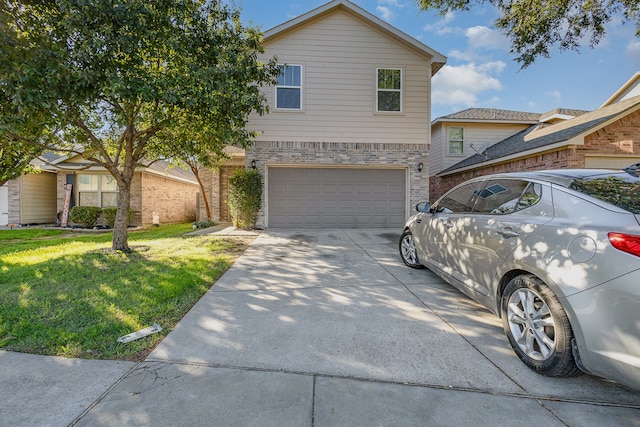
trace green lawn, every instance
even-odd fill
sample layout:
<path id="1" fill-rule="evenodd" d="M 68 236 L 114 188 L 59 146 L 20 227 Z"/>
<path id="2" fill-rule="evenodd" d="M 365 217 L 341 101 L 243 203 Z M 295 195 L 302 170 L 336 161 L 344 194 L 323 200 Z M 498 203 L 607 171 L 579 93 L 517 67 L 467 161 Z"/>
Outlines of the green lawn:
<path id="1" fill-rule="evenodd" d="M 0 349 L 37 354 L 100 359 L 141 360 L 147 355 L 246 248 L 250 241 L 246 238 L 199 236 L 183 236 L 192 229 L 190 223 L 129 233 L 129 243 L 132 253 L 111 252 L 111 233 L 86 235 L 55 230 L 0 230 Z M 115 341 L 119 337 L 149 326 L 154 323 L 161 324 L 163 331 L 139 340 L 124 344 Z"/>

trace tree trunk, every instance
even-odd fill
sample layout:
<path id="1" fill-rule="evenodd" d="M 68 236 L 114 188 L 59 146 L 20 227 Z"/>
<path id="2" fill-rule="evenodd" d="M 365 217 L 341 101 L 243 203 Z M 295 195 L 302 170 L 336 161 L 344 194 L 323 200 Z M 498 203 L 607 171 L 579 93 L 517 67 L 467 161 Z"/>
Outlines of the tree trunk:
<path id="1" fill-rule="evenodd" d="M 126 186 L 121 186 L 119 189 L 119 197 L 116 215 L 113 230 L 112 249 L 118 251 L 129 252 L 130 250 L 128 243 L 128 215 L 130 204 L 130 191 L 131 177 Z"/>
<path id="2" fill-rule="evenodd" d="M 206 209 L 207 221 L 211 221 L 212 216 L 211 213 L 209 202 L 207 196 L 206 190 L 200 177 L 199 171 L 198 168 L 193 166 L 194 165 L 189 164 L 189 165 L 197 180 L 198 181 L 203 199 L 204 204 Z"/>

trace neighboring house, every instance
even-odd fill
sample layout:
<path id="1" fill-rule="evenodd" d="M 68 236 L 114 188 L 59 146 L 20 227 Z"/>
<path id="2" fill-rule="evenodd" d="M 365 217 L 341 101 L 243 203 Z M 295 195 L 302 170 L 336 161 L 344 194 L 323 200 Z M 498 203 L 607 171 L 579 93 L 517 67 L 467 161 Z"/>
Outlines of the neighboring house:
<path id="1" fill-rule="evenodd" d="M 538 123 L 541 113 L 535 113 L 485 108 L 472 108 L 438 118 L 431 123 L 431 138 L 429 172 L 430 178 L 464 159 L 482 151 L 491 145 Z"/>
<path id="2" fill-rule="evenodd" d="M 119 190 L 115 180 L 104 168 L 95 166 L 78 156 L 71 158 L 50 153 L 44 155 L 46 162 L 36 161 L 32 162 L 42 170 L 36 174 L 25 174 L 18 178 L 10 181 L 0 188 L 0 226 L 11 224 L 20 225 L 53 224 L 59 223 L 65 200 L 65 184 L 72 184 L 72 189 L 69 209 L 77 205 L 81 206 L 116 207 Z M 131 191 L 132 225 L 148 226 L 156 222 L 162 224 L 195 221 L 197 213 L 197 198 L 200 188 L 192 173 L 179 168 L 169 168 L 167 162 L 159 161 L 146 168 L 141 168 L 135 173 Z"/>
<path id="3" fill-rule="evenodd" d="M 640 95 L 631 97 L 622 97 L 620 101 L 609 103 L 594 111 L 585 113 L 573 118 L 550 124 L 542 121 L 512 136 L 502 140 L 441 171 L 432 178 L 431 199 L 435 199 L 457 184 L 473 177 L 501 172 L 566 168 L 623 168 L 640 162 Z"/>
<path id="4" fill-rule="evenodd" d="M 55 223 L 56 213 L 56 199 L 55 195 L 56 177 L 54 173 L 44 171 L 37 174 L 30 173 L 9 181 L 0 188 L 0 226 L 11 224 L 19 225 Z"/>
<path id="5" fill-rule="evenodd" d="M 282 73 L 276 86 L 263 89 L 269 101 L 271 114 L 250 116 L 249 128 L 261 132 L 245 159 L 246 167 L 255 164 L 264 177 L 263 207 L 259 215 L 258 227 L 371 227 L 400 226 L 411 213 L 413 205 L 427 197 L 429 156 L 431 77 L 447 62 L 444 56 L 346 0 L 335 0 L 265 32 L 264 36 L 265 58 L 278 57 Z"/>
<path id="6" fill-rule="evenodd" d="M 156 223 L 161 224 L 187 222 L 196 220 L 197 193 L 200 189 L 192 173 L 179 168 L 169 168 L 167 162 L 159 161 L 145 168 L 140 168 L 135 172 L 132 184 L 130 204 L 132 211 L 131 225 L 147 226 Z M 57 172 L 57 176 L 55 188 L 57 213 L 63 212 L 65 200 L 65 184 L 72 184 L 71 201 L 70 207 L 77 206 L 117 207 L 119 188 L 113 177 L 102 167 L 95 166 L 78 156 L 69 158 L 61 157 L 52 163 L 48 168 Z"/>
<path id="7" fill-rule="evenodd" d="M 0 226 L 5 226 L 9 224 L 20 225 L 55 223 L 56 217 L 56 174 L 49 171 L 44 170 L 39 173 L 24 174 L 18 178 L 10 180 L 0 187 Z M 58 157 L 52 153 L 47 153 L 42 157 L 49 162 Z M 32 164 L 37 167 L 43 167 L 44 163 L 35 159 Z"/>
<path id="8" fill-rule="evenodd" d="M 433 201 L 451 187 L 442 187 L 443 182 L 439 178 L 439 173 L 476 154 L 484 153 L 487 148 L 532 126 L 541 124 L 548 125 L 571 119 L 587 112 L 582 110 L 556 109 L 544 114 L 488 108 L 472 108 L 438 118 L 431 123 L 432 141 L 430 149 L 430 163 L 429 167 L 430 183 L 429 199 Z"/>

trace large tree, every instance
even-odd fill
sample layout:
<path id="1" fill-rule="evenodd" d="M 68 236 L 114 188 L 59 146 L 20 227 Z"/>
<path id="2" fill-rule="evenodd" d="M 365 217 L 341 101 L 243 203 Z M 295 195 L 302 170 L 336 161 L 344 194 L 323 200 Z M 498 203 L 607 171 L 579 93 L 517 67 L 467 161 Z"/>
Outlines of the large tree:
<path id="1" fill-rule="evenodd" d="M 207 221 L 212 221 L 212 213 L 207 189 L 202 180 L 204 170 L 219 168 L 224 162 L 231 158 L 223 150 L 227 141 L 241 140 L 246 136 L 242 134 L 237 136 L 237 132 L 245 133 L 244 128 L 217 128 L 214 123 L 199 123 L 192 117 L 185 117 L 182 122 L 163 132 L 168 143 L 163 146 L 162 156 L 171 160 L 171 165 L 177 167 L 185 167 L 193 173 L 200 187 L 202 199 L 206 210 Z M 206 148 L 212 145 L 219 149 L 214 152 Z M 248 133 L 252 138 L 255 133 Z"/>
<path id="2" fill-rule="evenodd" d="M 22 143 L 5 137 L 0 134 L 0 186 L 4 185 L 7 181 L 20 177 L 23 173 L 30 172 L 36 172 L 37 170 L 31 166 L 30 162 L 40 155 L 42 151 L 39 147 L 29 143 Z"/>
<path id="3" fill-rule="evenodd" d="M 34 171 L 30 163 L 44 151 L 44 145 L 32 142 L 46 139 L 45 126 L 43 126 L 42 115 L 37 113 L 39 109 L 35 108 L 29 115 L 21 114 L 16 104 L 20 102 L 11 98 L 6 88 L 8 83 L 3 78 L 0 82 L 0 186 L 4 185 L 8 180 L 18 178 L 22 173 Z M 30 50 L 24 45 L 18 47 L 21 41 L 17 36 L 15 32 L 8 24 L 8 15 L 5 10 L 6 6 L 3 1 L 0 6 L 0 70 L 11 70 L 15 61 L 19 59 L 15 52 L 21 51 L 36 54 L 35 50 Z M 18 135 L 5 131 L 7 126 L 18 127 L 29 130 Z"/>
<path id="4" fill-rule="evenodd" d="M 60 138 L 56 148 L 79 154 L 96 165 L 104 167 L 115 179 L 119 187 L 118 210 L 115 221 L 112 246 L 114 250 L 128 250 L 127 219 L 130 203 L 131 185 L 135 170 L 165 153 L 174 129 L 191 120 L 195 127 L 205 122 L 222 137 L 234 137 L 233 141 L 216 138 L 198 140 L 194 152 L 221 152 L 224 144 L 249 145 L 251 134 L 244 128 L 251 111 L 266 112 L 267 104 L 259 89 L 261 85 L 273 83 L 278 71 L 274 59 L 265 64 L 258 62 L 258 55 L 262 52 L 261 35 L 256 28 L 242 26 L 239 11 L 218 0 L 33 0 L 25 2 L 4 1 L 0 6 L 10 43 L 0 52 L 0 102 L 6 103 L 0 125 L 5 133 L 16 139 L 28 140 L 30 135 L 42 135 L 41 127 Z M 46 110 L 48 120 L 37 124 L 19 119 Z M 32 138 L 32 142 L 39 145 L 43 138 Z"/>
<path id="5" fill-rule="evenodd" d="M 437 9 L 442 14 L 458 10 L 467 11 L 475 6 L 489 3 L 496 7 L 501 14 L 495 21 L 496 27 L 503 30 L 511 40 L 512 46 L 511 52 L 516 55 L 516 59 L 524 69 L 530 65 L 539 57 L 549 57 L 549 49 L 553 46 L 558 46 L 560 50 L 578 50 L 585 41 L 592 47 L 598 44 L 605 34 L 605 24 L 617 18 L 636 26 L 636 36 L 640 36 L 640 2 L 636 0 L 416 0 L 422 9 Z"/>

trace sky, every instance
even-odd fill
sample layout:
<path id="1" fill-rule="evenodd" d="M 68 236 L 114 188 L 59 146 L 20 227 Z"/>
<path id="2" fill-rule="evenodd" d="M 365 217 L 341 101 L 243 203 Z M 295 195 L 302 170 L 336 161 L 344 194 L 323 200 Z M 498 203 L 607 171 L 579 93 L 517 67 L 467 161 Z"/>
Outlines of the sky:
<path id="1" fill-rule="evenodd" d="M 503 109 L 536 113 L 543 113 L 559 108 L 595 110 L 632 77 L 640 68 L 640 38 L 636 37 L 633 23 L 622 23 L 621 19 L 614 20 L 606 26 L 607 34 L 594 49 L 585 42 L 579 52 L 552 50 L 550 58 L 540 57 L 523 71 L 510 52 L 510 40 L 492 25 L 499 12 L 490 5 L 477 6 L 467 12 L 457 12 L 442 16 L 435 11 L 420 11 L 415 0 L 351 0 L 358 6 L 447 57 L 447 64 L 432 78 L 432 120 L 455 112 L 474 107 Z M 259 27 L 263 32 L 324 4 L 329 0 L 231 0 L 240 9 L 243 24 Z"/>

